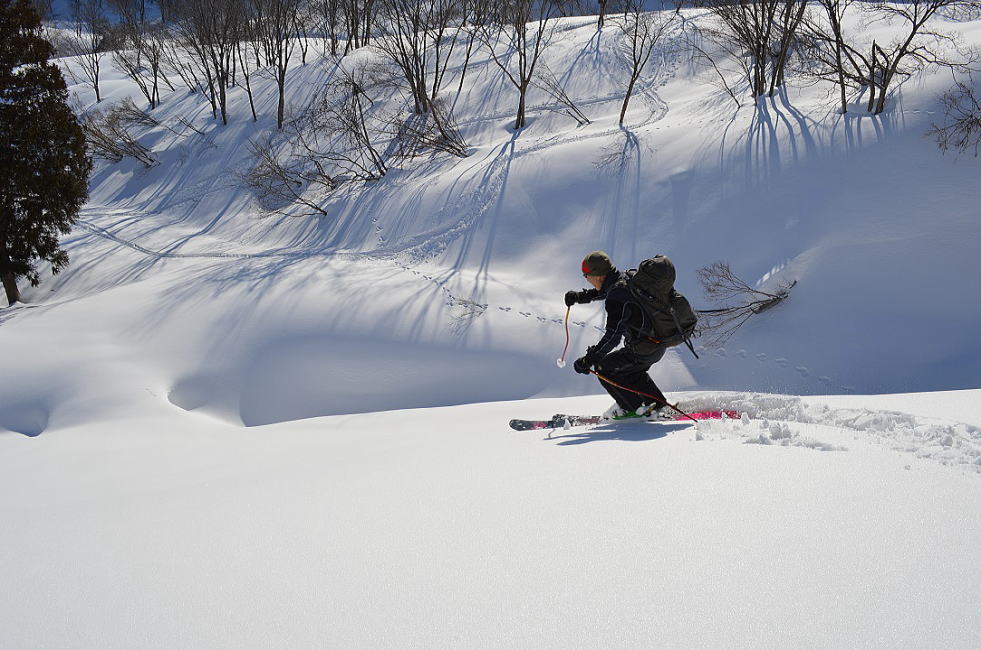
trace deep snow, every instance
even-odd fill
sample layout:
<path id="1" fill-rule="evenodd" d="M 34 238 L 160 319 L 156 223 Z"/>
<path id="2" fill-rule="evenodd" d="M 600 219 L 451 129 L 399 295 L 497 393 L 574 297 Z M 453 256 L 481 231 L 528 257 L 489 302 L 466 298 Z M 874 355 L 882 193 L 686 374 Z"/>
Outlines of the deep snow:
<path id="1" fill-rule="evenodd" d="M 0 575 L 0 635 L 6 647 L 401 647 L 972 648 L 977 640 L 981 483 L 977 474 L 902 450 L 864 429 L 825 425 L 777 421 L 792 399 L 717 395 L 712 403 L 759 403 L 758 418 L 692 427 L 683 423 L 630 423 L 547 433 L 510 431 L 506 419 L 564 412 L 593 412 L 607 405 L 603 397 L 548 399 L 329 417 L 245 429 L 179 413 L 133 414 L 100 424 L 59 427 L 36 438 L 0 435 L 0 513 Z M 862 400 L 881 418 L 906 400 L 871 396 Z M 981 390 L 936 396 L 969 409 L 979 402 Z M 981 420 L 973 419 L 974 459 Z M 762 435 L 775 440 L 771 445 L 750 444 Z M 965 453 L 966 438 L 947 448 Z M 822 452 L 816 442 L 846 450 Z"/>

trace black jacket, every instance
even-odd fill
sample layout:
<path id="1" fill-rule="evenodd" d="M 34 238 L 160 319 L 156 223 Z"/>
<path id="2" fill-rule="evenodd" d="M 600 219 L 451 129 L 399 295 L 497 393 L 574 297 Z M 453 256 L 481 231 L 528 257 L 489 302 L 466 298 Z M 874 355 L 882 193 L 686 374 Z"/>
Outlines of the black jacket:
<path id="1" fill-rule="evenodd" d="M 627 287 L 623 273 L 615 269 L 607 275 L 601 288 L 586 290 L 580 293 L 580 302 L 587 303 L 604 298 L 607 317 L 604 335 L 597 344 L 587 349 L 587 358 L 592 363 L 597 362 L 615 349 L 623 339 L 626 346 L 630 347 L 640 345 L 645 348 L 657 345 L 639 332 L 650 331 L 651 325 L 644 311 L 633 297 Z"/>

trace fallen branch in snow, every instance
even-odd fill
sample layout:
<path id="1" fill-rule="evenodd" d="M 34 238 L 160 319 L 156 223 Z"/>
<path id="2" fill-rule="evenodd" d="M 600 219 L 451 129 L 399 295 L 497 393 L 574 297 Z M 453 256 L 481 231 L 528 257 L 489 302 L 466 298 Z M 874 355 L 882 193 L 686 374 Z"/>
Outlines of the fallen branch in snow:
<path id="1" fill-rule="evenodd" d="M 592 122 L 578 107 L 568 94 L 555 74 L 543 63 L 535 74 L 533 81 L 534 85 L 544 91 L 556 101 L 556 105 L 548 107 L 554 111 L 567 115 L 575 120 L 578 126 L 588 125 Z"/>
<path id="2" fill-rule="evenodd" d="M 298 204 L 312 211 L 312 215 L 328 216 L 328 212 L 321 206 L 322 199 L 337 187 L 337 182 L 323 167 L 316 156 L 303 157 L 294 155 L 287 156 L 287 162 L 283 161 L 275 150 L 271 140 L 253 140 L 248 147 L 255 160 L 253 165 L 242 177 L 245 184 L 253 190 L 262 208 L 273 213 L 291 215 L 285 208 Z M 307 193 L 312 187 L 320 191 L 311 196 Z"/>
<path id="3" fill-rule="evenodd" d="M 117 103 L 112 107 L 111 111 L 125 127 L 135 125 L 152 127 L 160 125 L 160 122 L 153 116 L 136 106 L 132 99 L 126 98 Z"/>
<path id="4" fill-rule="evenodd" d="M 728 264 L 723 262 L 717 262 L 709 266 L 701 268 L 696 272 L 706 297 L 711 301 L 722 306 L 715 309 L 697 310 L 700 319 L 697 331 L 699 336 L 708 335 L 707 347 L 721 347 L 750 317 L 773 307 L 789 297 L 791 289 L 796 285 L 796 281 L 780 286 L 773 294 L 754 288 L 734 274 Z"/>
<path id="5" fill-rule="evenodd" d="M 390 131 L 393 142 L 394 157 L 398 159 L 410 159 L 432 151 L 447 153 L 455 157 L 464 158 L 470 155 L 470 147 L 460 131 L 449 107 L 440 98 L 430 102 L 430 111 L 426 114 L 411 114 L 407 120 L 396 114 L 389 117 L 386 127 Z"/>
<path id="6" fill-rule="evenodd" d="M 129 126 L 140 121 L 123 102 L 105 112 L 94 110 L 81 117 L 81 123 L 85 136 L 87 145 L 93 156 L 99 157 L 117 163 L 126 157 L 132 157 L 148 168 L 156 165 L 159 161 L 149 148 L 141 144 L 129 131 Z"/>

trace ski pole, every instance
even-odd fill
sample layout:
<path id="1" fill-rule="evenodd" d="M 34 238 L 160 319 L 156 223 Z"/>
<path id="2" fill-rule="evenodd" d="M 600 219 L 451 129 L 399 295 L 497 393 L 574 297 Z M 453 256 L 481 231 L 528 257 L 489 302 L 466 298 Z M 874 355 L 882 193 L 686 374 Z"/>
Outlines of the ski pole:
<path id="1" fill-rule="evenodd" d="M 562 354 L 560 358 L 556 360 L 556 363 L 559 368 L 564 368 L 566 364 L 565 360 L 570 341 L 569 325 L 569 321 L 571 306 L 568 306 L 566 315 L 565 316 L 565 331 L 566 339 Z"/>
<path id="2" fill-rule="evenodd" d="M 662 399 L 652 395 L 633 389 L 623 386 L 601 375 L 593 370 L 589 372 L 602 381 L 618 388 L 646 397 L 650 398 L 661 404 L 671 408 L 687 418 L 697 423 L 698 423 L 698 420 L 675 406 Z"/>

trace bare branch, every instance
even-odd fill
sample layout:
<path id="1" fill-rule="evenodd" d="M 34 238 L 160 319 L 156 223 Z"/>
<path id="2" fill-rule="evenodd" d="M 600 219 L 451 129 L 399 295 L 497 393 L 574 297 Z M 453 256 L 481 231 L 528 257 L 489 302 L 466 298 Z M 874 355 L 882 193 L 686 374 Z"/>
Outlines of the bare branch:
<path id="1" fill-rule="evenodd" d="M 706 345 L 710 347 L 720 347 L 751 317 L 773 307 L 789 297 L 790 290 L 796 285 L 796 281 L 779 287 L 774 294 L 754 288 L 734 274 L 728 264 L 723 262 L 717 262 L 709 266 L 701 268 L 696 272 L 705 294 L 710 301 L 720 305 L 717 309 L 698 310 L 699 319 L 698 334 L 708 337 Z"/>

